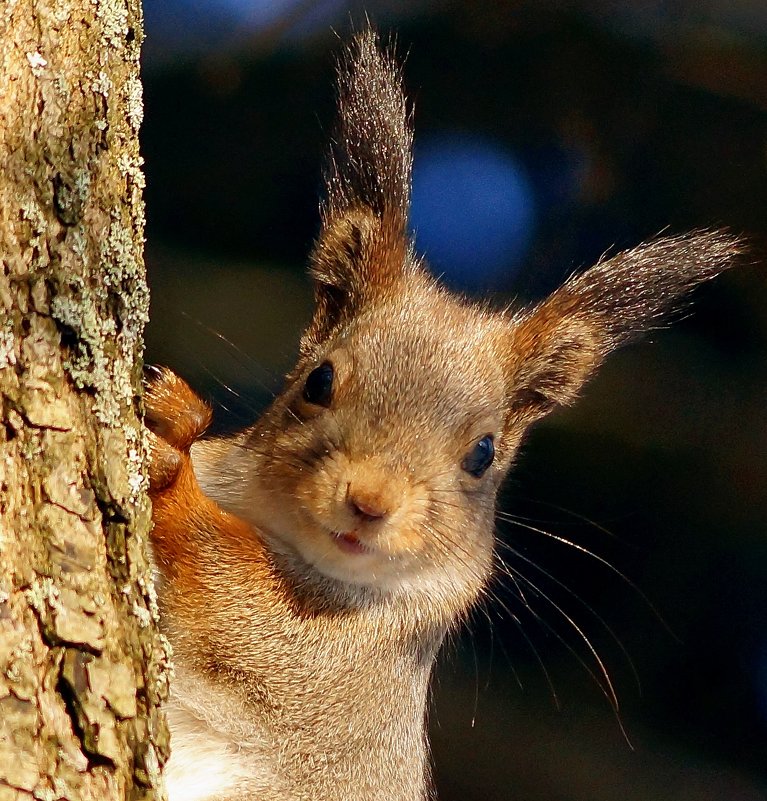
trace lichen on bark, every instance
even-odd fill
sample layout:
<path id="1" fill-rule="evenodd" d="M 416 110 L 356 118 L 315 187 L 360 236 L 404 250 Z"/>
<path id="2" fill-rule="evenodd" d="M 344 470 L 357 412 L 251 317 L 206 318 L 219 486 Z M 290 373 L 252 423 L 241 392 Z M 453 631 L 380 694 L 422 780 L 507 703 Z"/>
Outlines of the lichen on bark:
<path id="1" fill-rule="evenodd" d="M 168 648 L 156 628 L 157 617 L 146 553 L 150 516 L 143 475 L 146 447 L 140 420 L 140 365 L 148 303 L 143 261 L 143 177 L 137 135 L 142 116 L 139 64 L 142 23 L 139 0 L 9 0 L 0 7 L 0 260 L 0 677 L 0 799 L 161 799 L 159 772 L 168 752 L 168 732 L 159 705 L 167 694 Z"/>

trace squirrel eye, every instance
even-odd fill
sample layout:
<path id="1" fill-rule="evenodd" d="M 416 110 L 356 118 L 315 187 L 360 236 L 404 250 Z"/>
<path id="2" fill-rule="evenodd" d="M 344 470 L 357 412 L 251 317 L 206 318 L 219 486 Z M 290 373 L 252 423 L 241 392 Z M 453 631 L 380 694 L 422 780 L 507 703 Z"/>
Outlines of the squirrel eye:
<path id="1" fill-rule="evenodd" d="M 308 403 L 325 407 L 329 407 L 332 399 L 332 389 L 334 374 L 334 370 L 331 362 L 325 362 L 316 368 L 308 375 L 303 391 L 303 399 Z"/>
<path id="2" fill-rule="evenodd" d="M 494 459 L 495 452 L 493 435 L 488 434 L 477 441 L 470 452 L 466 455 L 461 464 L 462 469 L 471 475 L 480 478 L 492 463 Z"/>

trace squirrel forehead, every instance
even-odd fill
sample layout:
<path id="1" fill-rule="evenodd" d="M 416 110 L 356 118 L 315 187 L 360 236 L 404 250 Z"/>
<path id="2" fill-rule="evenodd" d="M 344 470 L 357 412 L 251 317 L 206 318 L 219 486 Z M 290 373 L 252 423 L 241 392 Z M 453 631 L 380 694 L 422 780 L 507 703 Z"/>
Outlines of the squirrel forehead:
<path id="1" fill-rule="evenodd" d="M 496 352 L 496 325 L 491 317 L 477 308 L 463 304 L 442 293 L 430 293 L 424 296 L 403 296 L 384 303 L 357 318 L 337 344 L 348 353 L 352 367 L 348 380 L 353 386 L 351 392 L 365 405 L 375 407 L 376 413 L 418 421 L 424 418 L 436 419 L 449 426 L 464 423 L 467 416 L 478 418 L 500 416 L 504 396 L 504 376 L 501 361 Z"/>

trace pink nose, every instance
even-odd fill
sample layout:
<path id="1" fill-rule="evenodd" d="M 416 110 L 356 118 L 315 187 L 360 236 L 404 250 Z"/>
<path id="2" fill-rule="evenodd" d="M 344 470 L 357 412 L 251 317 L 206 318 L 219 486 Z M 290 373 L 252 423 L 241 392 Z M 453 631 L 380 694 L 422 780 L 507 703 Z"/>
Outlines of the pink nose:
<path id="1" fill-rule="evenodd" d="M 350 507 L 355 515 L 366 520 L 373 520 L 385 517 L 389 511 L 381 498 L 359 492 L 358 493 L 350 492 L 347 499 Z"/>

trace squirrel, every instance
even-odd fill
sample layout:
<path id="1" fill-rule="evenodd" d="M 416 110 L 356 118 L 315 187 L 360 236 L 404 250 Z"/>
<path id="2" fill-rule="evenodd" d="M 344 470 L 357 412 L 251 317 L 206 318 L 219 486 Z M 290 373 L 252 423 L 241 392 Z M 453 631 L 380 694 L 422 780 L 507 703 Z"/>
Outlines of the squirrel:
<path id="1" fill-rule="evenodd" d="M 210 407 L 167 368 L 150 374 L 145 400 L 151 455 L 152 540 L 162 621 L 174 651 L 175 678 L 168 710 L 173 749 L 166 772 L 170 801 L 422 801 L 431 795 L 426 713 L 430 674 L 440 644 L 482 594 L 492 571 L 496 494 L 529 427 L 554 409 L 572 403 L 609 352 L 665 320 L 690 290 L 733 264 L 741 246 L 730 234 L 706 231 L 658 239 L 611 257 L 572 277 L 546 299 L 528 308 L 498 310 L 460 298 L 441 286 L 416 255 L 408 229 L 413 131 L 396 59 L 369 29 L 355 35 L 338 63 L 338 122 L 330 145 L 321 230 L 309 260 L 316 305 L 283 390 L 255 425 L 229 438 L 200 439 L 211 419 Z"/>

